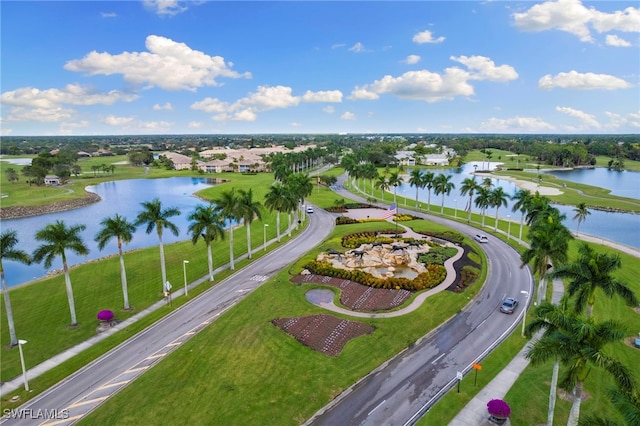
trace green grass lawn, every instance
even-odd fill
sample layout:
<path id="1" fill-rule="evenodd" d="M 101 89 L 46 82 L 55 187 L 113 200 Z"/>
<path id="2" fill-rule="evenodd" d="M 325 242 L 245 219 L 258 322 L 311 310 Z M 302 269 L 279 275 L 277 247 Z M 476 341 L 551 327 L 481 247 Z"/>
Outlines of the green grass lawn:
<path id="1" fill-rule="evenodd" d="M 309 254 L 265 284 L 243 301 L 101 407 L 85 420 L 83 424 L 138 424 L 141 417 L 151 424 L 160 423 L 176 410 L 180 411 L 182 420 L 190 424 L 280 424 L 300 424 L 354 382 L 409 345 L 461 309 L 478 290 L 476 285 L 463 294 L 443 292 L 431 297 L 417 311 L 398 318 L 384 319 L 357 319 L 369 323 L 377 329 L 373 334 L 355 339 L 348 344 L 340 355 L 334 358 L 316 352 L 298 343 L 291 337 L 271 324 L 271 320 L 284 317 L 300 316 L 327 312 L 306 301 L 304 294 L 312 287 L 292 284 L 288 279 L 316 254 Z M 319 247 L 318 251 L 337 245 L 343 234 L 361 230 L 387 229 L 388 223 L 370 222 L 361 224 L 341 226 Z M 151 399 L 143 390 L 151 387 L 157 389 Z M 434 229 L 429 221 L 422 221 L 422 228 Z"/>

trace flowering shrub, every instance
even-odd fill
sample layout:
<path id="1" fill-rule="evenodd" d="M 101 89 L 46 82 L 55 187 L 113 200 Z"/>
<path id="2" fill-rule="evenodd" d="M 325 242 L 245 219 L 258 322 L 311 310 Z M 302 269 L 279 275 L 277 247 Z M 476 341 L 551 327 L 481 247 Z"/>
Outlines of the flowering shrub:
<path id="1" fill-rule="evenodd" d="M 421 231 L 420 234 L 429 236 L 437 238 L 455 243 L 461 244 L 464 240 L 464 236 L 458 232 L 450 231 L 437 232 L 427 231 Z"/>
<path id="2" fill-rule="evenodd" d="M 422 219 L 408 214 L 398 214 L 396 215 L 395 215 L 393 220 L 397 222 L 408 221 L 419 219 Z"/>
<path id="3" fill-rule="evenodd" d="M 101 321 L 105 321 L 105 322 L 113 320 L 114 316 L 115 316 L 112 310 L 101 310 L 97 315 L 97 319 Z"/>
<path id="4" fill-rule="evenodd" d="M 379 278 L 361 270 L 349 270 L 333 267 L 329 262 L 313 260 L 306 264 L 304 267 L 314 274 L 344 279 L 352 281 L 375 288 L 390 289 L 402 289 L 410 291 L 417 291 L 434 287 L 443 281 L 446 277 L 446 269 L 440 265 L 427 265 L 427 272 L 422 273 L 412 280 L 404 277 L 397 277 Z"/>
<path id="5" fill-rule="evenodd" d="M 355 223 L 359 223 L 359 221 L 355 219 L 350 218 L 345 216 L 340 216 L 336 218 L 336 225 L 351 224 Z"/>
<path id="6" fill-rule="evenodd" d="M 510 408 L 508 404 L 504 401 L 500 399 L 492 399 L 487 404 L 487 408 L 490 415 L 499 418 L 508 418 L 510 414 Z"/>
<path id="7" fill-rule="evenodd" d="M 343 247 L 350 248 L 356 248 L 363 244 L 370 244 L 374 242 L 379 242 L 389 244 L 393 242 L 393 239 L 387 237 L 383 237 L 379 236 L 377 232 L 371 231 L 364 231 L 361 232 L 350 234 L 343 237 L 341 243 Z M 378 233 L 385 233 L 388 231 L 381 231 Z"/>

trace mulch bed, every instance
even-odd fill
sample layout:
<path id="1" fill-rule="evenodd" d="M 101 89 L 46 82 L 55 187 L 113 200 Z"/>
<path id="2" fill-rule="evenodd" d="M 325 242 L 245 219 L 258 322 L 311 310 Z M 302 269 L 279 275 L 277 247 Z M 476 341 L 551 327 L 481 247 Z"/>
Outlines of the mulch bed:
<path id="1" fill-rule="evenodd" d="M 291 278 L 291 281 L 295 283 L 317 283 L 338 288 L 341 290 L 340 295 L 340 302 L 346 307 L 352 310 L 370 312 L 389 310 L 401 305 L 410 297 L 412 293 L 406 290 L 384 289 L 378 289 L 363 285 L 349 280 L 313 274 L 297 275 Z"/>
<path id="2" fill-rule="evenodd" d="M 360 336 L 372 333 L 376 329 L 369 324 L 347 320 L 330 315 L 313 315 L 309 316 L 274 319 L 272 323 L 293 337 L 302 344 L 318 352 L 334 357 L 340 354 L 340 353 L 349 340 L 356 338 Z"/>

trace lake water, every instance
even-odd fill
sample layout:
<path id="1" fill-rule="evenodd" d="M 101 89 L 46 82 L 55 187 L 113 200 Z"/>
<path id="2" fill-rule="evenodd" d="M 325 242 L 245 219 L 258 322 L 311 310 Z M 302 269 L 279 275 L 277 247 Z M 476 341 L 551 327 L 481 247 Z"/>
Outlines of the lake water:
<path id="1" fill-rule="evenodd" d="M 640 199 L 640 173 L 631 171 L 615 171 L 600 167 L 601 168 L 589 169 L 557 170 L 545 172 L 563 180 L 609 189 L 612 195 Z"/>
<path id="2" fill-rule="evenodd" d="M 176 178 L 126 180 L 107 182 L 88 187 L 88 191 L 94 192 L 101 197 L 102 201 L 83 208 L 45 215 L 2 221 L 2 231 L 16 230 L 18 234 L 18 248 L 31 254 L 41 243 L 35 240 L 34 234 L 47 224 L 62 220 L 68 225 L 85 224 L 87 229 L 80 234 L 91 253 L 86 257 L 67 252 L 68 264 L 73 265 L 117 253 L 117 244 L 115 239 L 110 241 L 103 251 L 99 250 L 94 239 L 101 227 L 100 222 L 107 217 L 111 217 L 117 213 L 133 222 L 142 209 L 140 203 L 159 198 L 164 209 L 172 207 L 181 210 L 181 215 L 170 219 L 181 231 L 177 237 L 170 232 L 163 233 L 163 243 L 170 243 L 190 239 L 187 231 L 189 223 L 187 217 L 196 205 L 206 203 L 193 195 L 196 192 L 212 186 L 213 181 L 203 178 Z M 8 286 L 13 286 L 46 276 L 48 270 L 41 264 L 24 265 L 18 262 L 4 261 L 3 265 Z M 145 233 L 146 226 L 139 226 L 130 244 L 123 246 L 123 250 L 128 250 L 159 245 L 156 229 L 150 234 Z M 62 269 L 62 263 L 58 256 L 53 262 L 51 269 Z"/>
<path id="3" fill-rule="evenodd" d="M 580 232 L 640 249 L 640 215 L 623 213 L 614 213 L 590 209 L 591 214 L 580 226 Z M 449 195 L 444 197 L 444 206 L 459 209 L 459 215 L 467 214 L 460 211 L 465 209 L 469 197 L 460 195 L 460 188 L 464 179 L 469 177 L 473 177 L 474 165 L 486 169 L 486 161 L 483 167 L 481 162 L 468 162 L 460 169 L 430 170 L 436 175 L 440 174 L 451 175 L 451 181 L 456 186 Z M 605 187 L 617 184 L 625 188 L 637 186 L 637 173 L 631 172 L 621 175 L 632 182 L 620 183 L 620 175 L 613 175 L 614 183 L 609 185 L 601 173 L 597 183 L 591 182 L 587 183 L 594 186 Z M 520 189 L 514 183 L 503 179 L 491 178 L 493 185 L 502 187 L 507 195 L 512 196 Z M 567 206 L 555 205 L 561 212 L 566 214 L 565 226 L 575 232 L 578 222 L 573 220 L 573 206 Z M 512 212 L 513 201 L 507 199 L 508 205 L 499 209 L 499 217 L 504 220 L 509 215 L 513 221 L 519 222 L 521 214 Z M 412 200 L 415 200 L 415 188 L 406 183 L 397 187 L 397 194 L 409 198 L 408 203 L 412 206 Z M 431 205 L 440 206 L 442 202 L 442 195 L 436 196 L 432 188 L 431 195 Z M 420 201 L 426 202 L 428 198 L 428 192 L 425 188 L 418 192 Z M 495 217 L 495 208 L 486 209 L 486 217 Z M 391 202 L 393 195 L 387 195 L 384 201 Z M 489 166 L 493 169 L 501 163 L 494 162 Z M 480 184 L 484 178 L 477 175 L 476 179 Z M 481 211 L 472 205 L 472 211 L 476 213 Z M 594 172 L 600 169 L 589 169 L 584 172 Z M 562 179 L 573 180 L 567 175 Z M 637 194 L 634 198 L 640 198 Z"/>

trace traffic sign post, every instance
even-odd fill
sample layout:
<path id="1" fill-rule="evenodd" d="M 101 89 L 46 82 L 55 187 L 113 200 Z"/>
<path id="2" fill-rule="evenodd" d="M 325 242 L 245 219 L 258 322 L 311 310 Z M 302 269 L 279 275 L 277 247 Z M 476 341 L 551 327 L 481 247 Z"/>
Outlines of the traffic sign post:
<path id="1" fill-rule="evenodd" d="M 463 378 L 463 373 L 458 371 L 456 374 L 456 378 L 458 379 L 457 393 L 460 393 L 460 383 Z"/>

